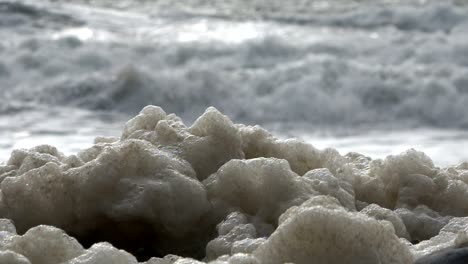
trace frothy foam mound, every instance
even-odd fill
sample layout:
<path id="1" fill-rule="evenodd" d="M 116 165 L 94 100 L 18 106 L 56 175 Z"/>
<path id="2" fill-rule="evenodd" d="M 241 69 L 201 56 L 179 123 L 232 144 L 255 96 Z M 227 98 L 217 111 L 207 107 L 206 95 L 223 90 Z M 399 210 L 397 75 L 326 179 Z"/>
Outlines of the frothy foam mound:
<path id="1" fill-rule="evenodd" d="M 58 264 L 125 263 L 170 264 L 214 263 L 219 264 L 292 263 L 340 263 L 345 259 L 347 263 L 412 263 L 418 259 L 420 263 L 451 250 L 462 252 L 468 241 L 468 164 L 442 169 L 434 166 L 430 158 L 414 150 L 382 160 L 374 160 L 353 152 L 343 157 L 333 149 L 319 150 L 310 145 L 295 139 L 279 140 L 262 128 L 235 124 L 215 109 L 211 107 L 188 128 L 175 114 L 166 114 L 160 107 L 148 106 L 126 124 L 120 139 L 97 137 L 95 145 L 74 155 L 66 156 L 53 147 L 44 145 L 27 150 L 15 150 L 6 164 L 0 166 L 0 263 Z"/>

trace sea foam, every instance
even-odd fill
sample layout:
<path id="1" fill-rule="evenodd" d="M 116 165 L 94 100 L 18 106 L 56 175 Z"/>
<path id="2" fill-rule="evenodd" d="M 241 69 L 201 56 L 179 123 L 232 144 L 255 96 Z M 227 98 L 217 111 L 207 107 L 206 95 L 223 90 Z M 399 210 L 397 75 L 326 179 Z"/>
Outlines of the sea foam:
<path id="1" fill-rule="evenodd" d="M 297 139 L 279 140 L 261 127 L 236 124 L 214 108 L 209 108 L 189 128 L 175 114 L 166 114 L 160 107 L 148 106 L 126 124 L 120 138 L 97 137 L 95 145 L 74 155 L 64 155 L 52 146 L 44 145 L 29 149 L 15 150 L 6 164 L 0 166 L 1 191 L 0 198 L 0 262 L 30 264 L 139 263 L 155 264 L 236 263 L 341 263 L 345 259 L 347 263 L 409 263 L 428 255 L 462 247 L 468 242 L 468 164 L 445 168 L 435 167 L 430 158 L 414 149 L 382 160 L 374 160 L 354 152 L 343 156 L 333 149 L 320 150 Z"/>

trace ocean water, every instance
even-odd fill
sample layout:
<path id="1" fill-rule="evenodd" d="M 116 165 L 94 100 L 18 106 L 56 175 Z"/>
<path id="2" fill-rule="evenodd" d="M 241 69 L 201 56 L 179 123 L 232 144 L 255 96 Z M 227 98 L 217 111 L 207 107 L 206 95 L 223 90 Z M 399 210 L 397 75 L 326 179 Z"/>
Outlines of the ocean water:
<path id="1" fill-rule="evenodd" d="M 327 1 L 299 0 L 72 0 L 0 0 L 0 263 L 23 264 L 258 264 L 307 263 L 398 264 L 427 264 L 450 256 L 450 264 L 468 262 L 468 6 L 464 0 L 412 0 L 402 1 L 341 0 Z"/>
<path id="2" fill-rule="evenodd" d="M 468 82 L 468 10 L 463 1 L 290 1 L 177 1 L 38 1 L 0 1 L 0 159 L 6 161 L 12 149 L 35 146 L 40 143 L 54 144 L 67 154 L 92 144 L 95 135 L 118 136 L 124 122 L 146 105 L 154 104 L 180 116 L 189 124 L 209 106 L 214 106 L 237 122 L 261 125 L 287 137 L 299 137 L 321 147 L 334 147 L 344 154 L 348 151 L 360 151 L 372 157 L 383 157 L 411 148 L 430 152 L 438 165 L 456 164 L 468 160 L 467 128 Z"/>

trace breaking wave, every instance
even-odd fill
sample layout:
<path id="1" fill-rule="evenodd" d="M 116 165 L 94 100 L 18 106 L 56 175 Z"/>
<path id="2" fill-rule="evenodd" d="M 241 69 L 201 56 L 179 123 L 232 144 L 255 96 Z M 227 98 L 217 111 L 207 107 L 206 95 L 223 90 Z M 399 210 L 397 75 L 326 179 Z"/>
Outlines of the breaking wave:
<path id="1" fill-rule="evenodd" d="M 62 27 L 82 25 L 84 23 L 70 16 L 64 14 L 53 12 L 39 6 L 22 3 L 18 1 L 2 1 L 0 4 L 0 28 L 15 28 L 15 29 L 28 27 L 29 31 L 32 28 L 40 29 L 47 28 L 52 25 L 59 26 L 50 29 L 56 29 Z"/>
<path id="2" fill-rule="evenodd" d="M 9 88 L 0 91 L 0 99 L 5 102 L 0 109 L 3 113 L 21 110 L 21 105 L 30 106 L 36 104 L 73 106 L 82 108 L 135 113 L 146 104 L 157 104 L 191 121 L 207 107 L 212 105 L 232 116 L 234 120 L 249 123 L 303 123 L 321 125 L 364 126 L 390 123 L 394 126 L 432 126 L 458 128 L 467 127 L 466 108 L 468 97 L 467 17 L 465 7 L 449 3 L 431 3 L 426 5 L 403 5 L 399 6 L 375 5 L 338 14 L 313 15 L 306 24 L 280 24 L 279 20 L 272 21 L 228 20 L 219 18 L 179 17 L 167 16 L 156 25 L 146 19 L 128 20 L 130 24 L 145 24 L 159 30 L 136 32 L 123 26 L 122 15 L 99 13 L 99 16 L 109 15 L 107 25 L 97 22 L 98 16 L 75 15 L 81 24 L 74 25 L 85 33 L 85 37 L 60 31 L 25 36 L 11 31 L 13 41 L 0 45 L 0 86 Z M 187 41 L 181 40 L 180 30 L 190 26 L 207 27 L 206 37 Z M 229 26 L 252 30 L 253 38 L 236 42 L 243 34 L 229 31 Z M 23 6 L 16 7 L 3 4 L 2 10 L 20 10 L 21 16 L 38 13 Z M 217 36 L 218 31 L 210 32 L 210 28 L 226 28 L 227 34 L 235 34 L 227 40 L 227 35 Z M 39 15 L 48 17 L 49 29 L 59 24 L 45 11 Z M 65 9 L 59 12 L 63 18 L 70 15 Z"/>

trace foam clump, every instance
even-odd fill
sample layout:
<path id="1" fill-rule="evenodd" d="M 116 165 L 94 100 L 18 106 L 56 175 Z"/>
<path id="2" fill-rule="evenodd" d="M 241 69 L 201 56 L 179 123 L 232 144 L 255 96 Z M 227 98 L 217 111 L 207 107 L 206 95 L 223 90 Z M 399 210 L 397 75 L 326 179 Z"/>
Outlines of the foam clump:
<path id="1" fill-rule="evenodd" d="M 118 250 L 108 243 L 103 242 L 95 244 L 83 254 L 64 263 L 65 264 L 99 264 L 136 264 L 138 263 L 135 257 L 128 253 L 122 250 Z"/>
<path id="2" fill-rule="evenodd" d="M 341 263 L 344 258 L 349 263 L 409 263 L 444 250 L 464 248 L 468 239 L 468 204 L 468 168 L 467 164 L 442 169 L 434 166 L 430 158 L 414 149 L 382 160 L 373 160 L 355 152 L 343 156 L 333 149 L 320 150 L 298 139 L 280 140 L 261 127 L 235 124 L 214 108 L 210 108 L 190 126 L 186 126 L 180 118 L 155 106 L 148 106 L 126 124 L 120 138 L 97 138 L 94 145 L 73 155 L 65 155 L 52 146 L 43 145 L 27 150 L 15 150 L 6 164 L 0 166 L 0 263 L 60 264 L 132 263 L 161 264 L 188 264 L 211 263 L 215 264 L 306 263 Z"/>
<path id="3" fill-rule="evenodd" d="M 262 238 L 257 238 L 257 230 L 254 224 L 249 223 L 247 216 L 239 212 L 235 212 L 228 215 L 226 219 L 217 225 L 218 237 L 208 243 L 206 249 L 206 259 L 215 259 L 221 256 L 239 253 L 251 253 L 266 240 Z"/>
<path id="4" fill-rule="evenodd" d="M 172 114 L 168 115 L 159 107 L 147 106 L 134 118 L 127 123 L 122 134 L 121 140 L 134 138 L 146 140 L 153 144 L 169 151 L 177 153 L 180 157 L 188 161 L 196 172 L 199 179 L 204 179 L 217 170 L 222 165 L 229 160 L 244 157 L 241 147 L 241 137 L 239 131 L 231 121 L 226 117 L 213 108 L 208 108 L 204 115 L 197 119 L 191 127 L 186 127 L 183 123 L 180 118 Z"/>
<path id="5" fill-rule="evenodd" d="M 11 229 L 8 231 L 1 231 L 0 240 L 0 258 L 6 258 L 10 259 L 16 263 L 35 263 L 39 264 L 54 263 L 60 263 L 73 258 L 83 253 L 84 249 L 77 240 L 67 235 L 63 230 L 50 226 L 41 225 L 30 229 L 23 235 L 18 235 Z"/>
<path id="6" fill-rule="evenodd" d="M 239 208 L 244 212 L 261 217 L 264 221 L 274 224 L 282 213 L 288 208 L 294 205 L 298 205 L 317 192 L 305 183 L 305 178 L 300 177 L 291 170 L 287 161 L 274 158 L 257 158 L 246 160 L 231 160 L 221 167 L 218 172 L 214 174 L 204 182 L 213 205 L 222 207 L 224 209 L 234 208 Z"/>
<path id="7" fill-rule="evenodd" d="M 362 213 L 371 217 L 375 218 L 377 220 L 386 220 L 390 222 L 393 226 L 395 230 L 396 236 L 401 237 L 409 240 L 410 237 L 406 229 L 405 223 L 403 221 L 397 213 L 391 210 L 384 208 L 381 207 L 375 204 L 371 204 L 360 211 L 360 213 Z"/>
<path id="8" fill-rule="evenodd" d="M 334 198 L 317 196 L 297 207 L 290 208 L 281 218 L 281 224 L 265 243 L 253 253 L 264 263 L 284 263 L 288 262 L 299 263 L 338 263 L 344 259 L 351 263 L 411 263 L 412 256 L 408 249 L 400 241 L 395 235 L 394 230 L 389 225 L 359 214 L 350 212 L 344 209 Z"/>
<path id="9" fill-rule="evenodd" d="M 413 241 L 421 241 L 429 239 L 437 235 L 444 226 L 448 223 L 451 218 L 450 216 L 442 216 L 436 212 L 435 212 L 426 206 L 422 205 L 410 210 L 406 208 L 399 208 L 394 211 L 403 222 L 410 236 Z"/>
<path id="10" fill-rule="evenodd" d="M 413 246 L 410 248 L 415 256 L 420 257 L 429 256 L 445 250 L 460 248 L 466 248 L 468 244 L 468 217 L 457 217 L 450 220 L 448 224 L 443 227 L 439 233 L 435 236 L 418 244 Z"/>
<path id="11" fill-rule="evenodd" d="M 1 263 L 16 264 L 31 264 L 31 262 L 25 257 L 19 254 L 9 250 L 4 250 L 6 251 L 0 251 L 0 261 Z"/>

